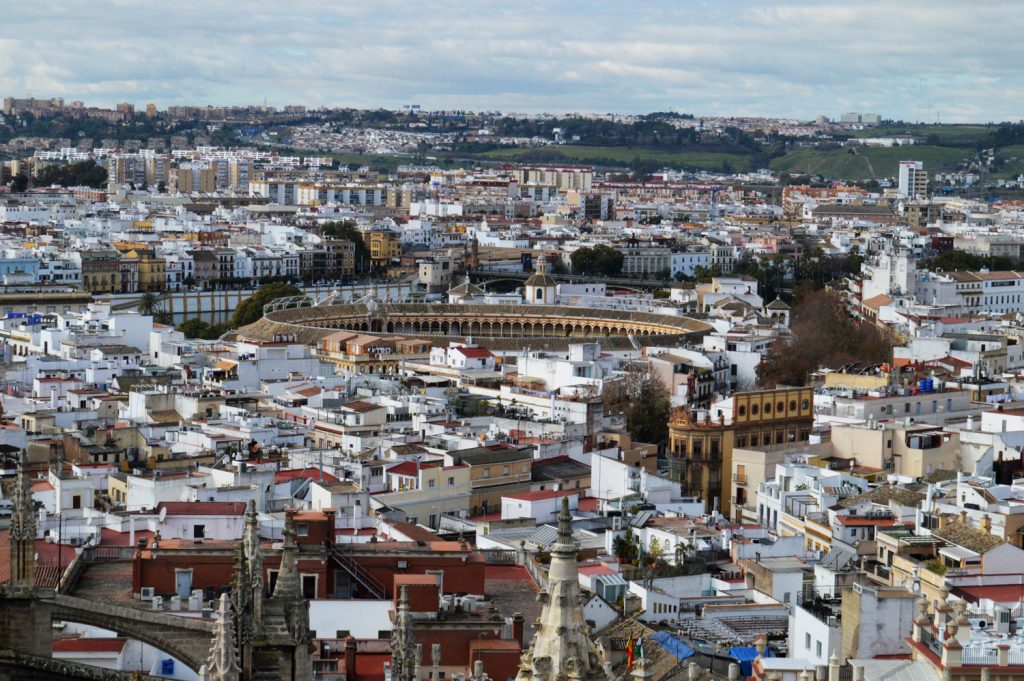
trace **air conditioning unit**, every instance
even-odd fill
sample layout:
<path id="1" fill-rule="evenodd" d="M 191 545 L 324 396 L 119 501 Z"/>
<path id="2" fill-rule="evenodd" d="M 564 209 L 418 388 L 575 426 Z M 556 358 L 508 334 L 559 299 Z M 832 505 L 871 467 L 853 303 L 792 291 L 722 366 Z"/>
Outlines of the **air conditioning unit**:
<path id="1" fill-rule="evenodd" d="M 155 587 L 141 587 L 139 594 L 140 601 L 145 602 L 152 602 L 155 596 Z"/>

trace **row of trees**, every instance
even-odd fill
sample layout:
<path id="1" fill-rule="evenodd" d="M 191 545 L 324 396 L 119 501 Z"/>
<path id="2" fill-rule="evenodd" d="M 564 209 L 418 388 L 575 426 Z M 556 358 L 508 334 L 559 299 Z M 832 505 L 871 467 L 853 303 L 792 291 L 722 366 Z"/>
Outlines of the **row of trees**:
<path id="1" fill-rule="evenodd" d="M 93 160 L 88 160 L 75 163 L 44 167 L 34 178 L 24 173 L 19 173 L 13 177 L 11 185 L 12 191 L 19 192 L 25 191 L 31 186 L 46 187 L 55 185 L 64 187 L 85 186 L 99 189 L 107 185 L 108 171 Z"/>
<path id="2" fill-rule="evenodd" d="M 975 271 L 985 268 L 992 270 L 1010 270 L 1020 266 L 1020 260 L 1001 256 L 984 256 L 972 254 L 961 250 L 949 250 L 935 256 L 923 265 L 928 269 L 939 271 L 953 271 L 958 270 Z"/>

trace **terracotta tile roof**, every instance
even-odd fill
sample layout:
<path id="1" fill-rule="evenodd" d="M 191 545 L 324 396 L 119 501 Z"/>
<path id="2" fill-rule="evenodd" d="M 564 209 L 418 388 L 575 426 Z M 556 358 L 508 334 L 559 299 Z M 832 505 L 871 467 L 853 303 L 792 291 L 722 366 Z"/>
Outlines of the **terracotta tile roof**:
<path id="1" fill-rule="evenodd" d="M 160 513 L 164 508 L 168 516 L 236 516 L 245 515 L 247 505 L 243 502 L 224 502 L 210 501 L 208 502 L 162 502 L 157 505 L 156 512 Z"/>
<path id="2" fill-rule="evenodd" d="M 326 482 L 339 482 L 337 477 L 325 471 L 315 468 L 311 468 L 282 470 L 275 473 L 275 484 L 280 484 L 298 478 L 320 480 L 322 474 L 322 480 Z"/>
<path id="3" fill-rule="evenodd" d="M 933 530 L 932 534 L 951 543 L 977 553 L 982 554 L 1004 543 L 1004 540 L 956 519 L 950 522 L 943 528 Z"/>
<path id="4" fill-rule="evenodd" d="M 853 507 L 861 503 L 868 502 L 880 505 L 888 505 L 892 500 L 904 506 L 915 507 L 925 498 L 924 494 L 903 488 L 890 485 L 883 485 L 860 494 L 840 501 L 838 505 L 845 508 Z"/>
<path id="5" fill-rule="evenodd" d="M 538 501 L 566 496 L 578 495 L 580 490 L 541 490 L 536 491 L 505 495 L 504 498 L 526 501 Z"/>
<path id="6" fill-rule="evenodd" d="M 888 305 L 892 303 L 892 298 L 884 294 L 879 294 L 879 295 L 866 299 L 862 300 L 862 306 L 878 311 L 883 306 Z"/>
<path id="7" fill-rule="evenodd" d="M 128 640 L 121 638 L 63 638 L 54 640 L 52 644 L 52 652 L 57 653 L 102 653 L 121 654 Z"/>

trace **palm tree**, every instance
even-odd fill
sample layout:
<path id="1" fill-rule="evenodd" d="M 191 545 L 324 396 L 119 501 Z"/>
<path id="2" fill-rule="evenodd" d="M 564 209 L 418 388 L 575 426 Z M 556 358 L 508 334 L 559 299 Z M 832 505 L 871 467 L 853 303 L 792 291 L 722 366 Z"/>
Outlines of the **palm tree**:
<path id="1" fill-rule="evenodd" d="M 150 291 L 145 291 L 141 297 L 137 306 L 137 310 L 144 315 L 154 315 L 160 309 L 160 302 L 156 294 Z"/>

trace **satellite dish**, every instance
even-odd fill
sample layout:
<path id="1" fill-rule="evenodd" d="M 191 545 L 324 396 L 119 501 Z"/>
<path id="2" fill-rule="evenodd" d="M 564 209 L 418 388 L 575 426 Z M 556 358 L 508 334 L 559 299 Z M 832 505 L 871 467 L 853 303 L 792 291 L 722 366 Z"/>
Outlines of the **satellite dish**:
<path id="1" fill-rule="evenodd" d="M 159 513 L 159 521 L 161 524 L 165 523 L 167 514 L 167 506 L 162 506 Z"/>

